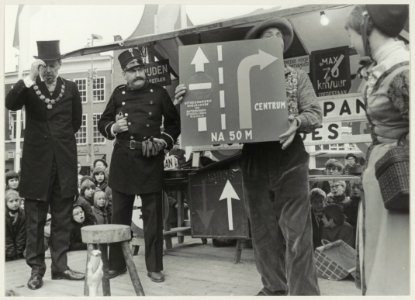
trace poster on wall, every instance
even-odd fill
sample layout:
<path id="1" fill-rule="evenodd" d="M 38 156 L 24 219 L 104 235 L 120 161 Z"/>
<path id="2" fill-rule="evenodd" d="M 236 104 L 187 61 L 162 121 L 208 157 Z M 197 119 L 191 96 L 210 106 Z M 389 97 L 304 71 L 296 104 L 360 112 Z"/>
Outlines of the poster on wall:
<path id="1" fill-rule="evenodd" d="M 346 94 L 349 92 L 351 85 L 350 66 L 349 53 L 349 47 L 341 47 L 315 51 L 311 52 L 311 78 L 316 94 L 318 97 L 342 94 Z"/>

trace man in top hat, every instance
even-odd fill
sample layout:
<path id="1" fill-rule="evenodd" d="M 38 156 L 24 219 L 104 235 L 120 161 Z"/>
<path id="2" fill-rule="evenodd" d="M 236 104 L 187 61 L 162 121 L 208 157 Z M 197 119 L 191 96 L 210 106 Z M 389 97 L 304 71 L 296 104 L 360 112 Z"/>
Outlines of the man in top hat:
<path id="1" fill-rule="evenodd" d="M 321 124 L 322 113 L 310 80 L 304 71 L 286 66 L 284 70 L 286 82 L 288 109 L 290 124 L 289 129 L 281 135 L 279 141 L 245 144 L 243 147 L 241 164 L 247 202 L 247 211 L 250 221 L 252 238 L 257 268 L 261 276 L 263 287 L 257 295 L 319 295 L 319 290 L 313 258 L 312 227 L 310 215 L 310 208 L 308 178 L 308 166 L 309 156 L 305 149 L 299 132 L 309 132 Z M 247 34 L 246 39 L 267 38 L 274 38 L 275 42 L 280 44 L 286 53 L 292 42 L 294 34 L 293 29 L 289 21 L 283 18 L 279 18 L 266 21 L 252 28 Z M 186 92 L 186 87 L 182 84 L 176 88 L 175 102 L 180 102 Z"/>
<path id="2" fill-rule="evenodd" d="M 144 225 L 145 258 L 148 275 L 155 283 L 164 281 L 162 257 L 163 245 L 162 222 L 162 188 L 164 149 L 171 149 L 180 133 L 180 122 L 178 113 L 165 89 L 159 85 L 148 82 L 140 52 L 136 49 L 130 49 L 121 53 L 118 58 L 126 84 L 116 87 L 98 123 L 99 131 L 109 140 L 115 140 L 114 147 L 110 164 L 109 185 L 112 190 L 112 223 L 130 225 L 132 217 L 132 212 L 135 195 L 140 195 L 142 202 L 142 213 Z M 111 278 L 126 272 L 126 266 L 122 253 L 120 245 L 114 244 L 110 249 L 109 265 L 110 269 L 109 273 Z M 160 130 L 162 125 L 165 130 Z"/>
<path id="3" fill-rule="evenodd" d="M 26 116 L 26 127 L 24 140 L 21 172 L 20 195 L 25 198 L 26 229 L 27 233 L 26 262 L 31 268 L 31 275 L 27 285 L 31 289 L 39 289 L 43 284 L 43 277 L 46 270 L 44 241 L 44 228 L 49 207 L 52 216 L 51 239 L 51 255 L 52 263 L 51 267 L 52 279 L 82 280 L 84 275 L 69 268 L 67 264 L 67 253 L 69 246 L 69 241 L 73 200 L 77 193 L 77 152 L 75 136 L 81 125 L 82 108 L 80 96 L 76 84 L 63 78 L 58 75 L 61 64 L 61 56 L 59 46 L 59 41 L 37 41 L 38 53 L 37 60 L 32 64 L 30 74 L 23 80 L 19 80 L 13 87 L 6 97 L 6 108 L 15 111 L 25 108 Z"/>

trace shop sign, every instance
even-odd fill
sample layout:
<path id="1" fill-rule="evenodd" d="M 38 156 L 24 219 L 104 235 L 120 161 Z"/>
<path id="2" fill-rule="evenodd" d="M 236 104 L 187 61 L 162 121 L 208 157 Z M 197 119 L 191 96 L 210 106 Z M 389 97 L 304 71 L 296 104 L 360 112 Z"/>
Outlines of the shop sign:
<path id="1" fill-rule="evenodd" d="M 145 70 L 146 74 L 149 82 L 155 84 L 159 84 L 163 86 L 166 86 L 171 84 L 171 80 L 169 68 L 169 61 L 167 58 L 166 60 L 162 60 L 155 62 L 147 64 L 146 63 Z"/>
<path id="2" fill-rule="evenodd" d="M 309 55 L 305 55 L 303 56 L 295 57 L 284 59 L 284 62 L 288 65 L 294 68 L 300 69 L 308 73 L 310 72 L 310 62 Z"/>
<path id="3" fill-rule="evenodd" d="M 311 76 L 313 84 L 317 97 L 341 94 L 345 94 L 349 92 L 351 85 L 351 83 L 349 53 L 349 47 L 339 47 L 335 48 L 316 51 L 311 52 Z"/>

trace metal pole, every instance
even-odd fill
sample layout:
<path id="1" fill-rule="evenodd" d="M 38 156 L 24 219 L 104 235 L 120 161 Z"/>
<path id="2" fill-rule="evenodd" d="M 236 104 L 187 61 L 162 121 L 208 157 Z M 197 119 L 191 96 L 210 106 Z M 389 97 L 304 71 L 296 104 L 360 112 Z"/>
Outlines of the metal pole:
<path id="1" fill-rule="evenodd" d="M 93 84 L 95 75 L 94 72 L 93 54 L 91 54 L 91 61 L 89 79 L 89 91 L 90 111 L 90 115 L 91 115 L 90 119 L 89 134 L 90 135 L 89 148 L 90 163 L 91 167 L 94 160 L 94 143 L 93 139 L 94 139 L 93 135 L 94 131 L 93 126 L 94 126 L 93 122 L 94 118 L 93 109 Z M 93 44 L 94 39 L 91 34 L 91 42 L 90 44 L 92 48 Z"/>

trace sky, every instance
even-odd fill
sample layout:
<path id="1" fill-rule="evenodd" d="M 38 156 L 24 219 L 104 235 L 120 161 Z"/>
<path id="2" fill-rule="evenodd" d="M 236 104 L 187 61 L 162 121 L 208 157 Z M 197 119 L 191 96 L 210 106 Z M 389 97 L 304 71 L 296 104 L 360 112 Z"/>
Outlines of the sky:
<path id="1" fill-rule="evenodd" d="M 22 60 L 27 69 L 32 60 L 32 56 L 37 54 L 36 40 L 51 40 L 56 39 L 60 40 L 61 53 L 64 53 L 81 48 L 86 46 L 92 33 L 102 36 L 102 41 L 94 40 L 94 46 L 113 42 L 113 35 L 120 35 L 126 39 L 135 29 L 142 15 L 144 5 L 66 5 L 27 5 L 22 12 L 23 25 L 27 34 L 24 41 L 29 49 L 30 56 Z M 277 5 L 264 5 L 260 6 L 246 5 L 186 5 L 185 9 L 192 22 L 196 25 L 233 17 L 249 13 L 259 8 L 271 8 Z M 16 21 L 16 17 L 18 5 L 6 4 L 4 8 L 5 20 L 5 26 L 4 45 L 5 57 L 4 72 L 16 71 L 19 51 L 12 47 Z"/>

